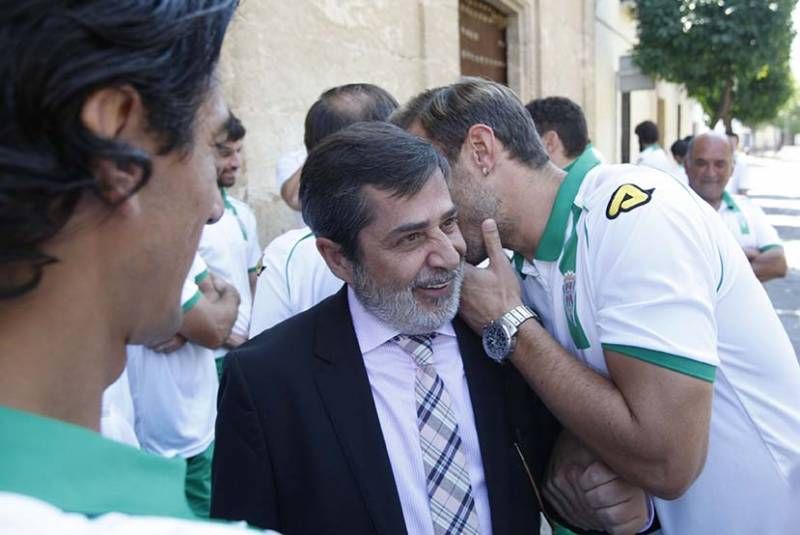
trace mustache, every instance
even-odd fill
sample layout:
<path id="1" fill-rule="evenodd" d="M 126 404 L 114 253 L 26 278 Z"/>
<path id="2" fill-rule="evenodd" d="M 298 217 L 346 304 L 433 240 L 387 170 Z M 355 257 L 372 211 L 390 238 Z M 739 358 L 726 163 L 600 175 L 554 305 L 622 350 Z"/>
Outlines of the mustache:
<path id="1" fill-rule="evenodd" d="M 423 287 L 439 285 L 451 282 L 457 278 L 464 270 L 464 260 L 462 259 L 458 267 L 452 270 L 438 269 L 430 273 L 421 274 L 413 281 L 413 287 Z"/>

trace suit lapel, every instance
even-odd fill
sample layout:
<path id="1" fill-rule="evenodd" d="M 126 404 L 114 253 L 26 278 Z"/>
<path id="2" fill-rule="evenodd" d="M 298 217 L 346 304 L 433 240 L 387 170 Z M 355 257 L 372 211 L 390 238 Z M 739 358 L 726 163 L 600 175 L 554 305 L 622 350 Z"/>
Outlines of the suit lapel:
<path id="1" fill-rule="evenodd" d="M 483 464 L 491 513 L 493 532 L 497 534 L 511 533 L 509 504 L 512 500 L 509 495 L 508 464 L 512 445 L 509 440 L 509 426 L 506 411 L 506 402 L 504 389 L 505 379 L 505 370 L 487 357 L 483 351 L 479 338 L 457 317 L 453 322 L 457 336 L 470 395 Z"/>
<path id="2" fill-rule="evenodd" d="M 352 323 L 345 287 L 329 300 L 318 315 L 315 342 L 315 353 L 314 374 L 317 387 L 348 463 L 358 484 L 377 533 L 382 535 L 405 534 L 406 530 L 398 493 L 365 368 Z"/>

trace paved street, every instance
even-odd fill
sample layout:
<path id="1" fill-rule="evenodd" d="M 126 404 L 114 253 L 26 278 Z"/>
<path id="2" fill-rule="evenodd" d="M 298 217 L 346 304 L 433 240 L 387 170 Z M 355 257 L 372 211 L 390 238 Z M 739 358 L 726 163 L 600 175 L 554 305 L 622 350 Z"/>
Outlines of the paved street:
<path id="1" fill-rule="evenodd" d="M 784 241 L 790 272 L 786 278 L 768 282 L 765 286 L 782 320 L 793 343 L 796 353 L 800 356 L 800 147 L 786 147 L 778 154 L 749 158 L 752 183 L 751 196 L 764 210 Z"/>

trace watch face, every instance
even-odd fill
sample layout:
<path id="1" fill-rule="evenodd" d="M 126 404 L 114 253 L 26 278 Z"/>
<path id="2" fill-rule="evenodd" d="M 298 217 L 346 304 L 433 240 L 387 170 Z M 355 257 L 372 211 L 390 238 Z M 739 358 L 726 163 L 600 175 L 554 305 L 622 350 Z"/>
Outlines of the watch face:
<path id="1" fill-rule="evenodd" d="M 484 349 L 489 357 L 498 362 L 504 360 L 509 352 L 511 339 L 504 325 L 499 322 L 493 322 L 484 329 L 482 341 Z"/>

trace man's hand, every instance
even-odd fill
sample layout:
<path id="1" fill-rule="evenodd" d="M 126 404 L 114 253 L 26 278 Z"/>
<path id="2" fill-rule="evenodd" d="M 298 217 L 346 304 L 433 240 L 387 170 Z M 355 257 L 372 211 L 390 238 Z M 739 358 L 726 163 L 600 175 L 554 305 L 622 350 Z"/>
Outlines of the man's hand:
<path id="1" fill-rule="evenodd" d="M 522 304 L 520 285 L 511 265 L 503 251 L 496 223 L 491 218 L 482 223 L 483 236 L 490 263 L 487 268 L 482 269 L 466 264 L 459 312 L 462 319 L 479 335 L 485 326 L 515 307 Z"/>
<path id="2" fill-rule="evenodd" d="M 751 247 L 744 247 L 744 252 L 748 260 L 748 261 L 752 262 L 760 253 L 760 252 L 757 248 Z"/>
<path id="3" fill-rule="evenodd" d="M 148 348 L 156 352 L 165 354 L 174 352 L 182 347 L 186 344 L 187 340 L 186 338 L 179 334 L 175 334 L 174 336 L 164 341 L 149 345 Z"/>
<path id="4" fill-rule="evenodd" d="M 761 282 L 765 282 L 775 278 L 785 277 L 788 271 L 788 267 L 783 248 L 781 247 L 776 247 L 762 251 L 756 248 L 746 247 L 744 251 L 747 258 L 750 263 L 755 275 Z"/>
<path id="5" fill-rule="evenodd" d="M 223 344 L 223 348 L 224 347 L 231 349 L 235 348 L 241 345 L 247 341 L 247 336 L 231 332 Z"/>
<path id="6" fill-rule="evenodd" d="M 544 488 L 544 496 L 562 518 L 576 527 L 583 529 L 599 530 L 614 534 L 634 534 L 645 528 L 649 517 L 648 498 L 643 490 L 624 481 L 601 462 L 572 435 L 567 431 L 563 431 L 553 451 Z"/>
<path id="7" fill-rule="evenodd" d="M 615 474 L 603 462 L 597 461 L 588 467 L 578 479 L 577 483 L 584 494 L 583 498 L 593 511 L 596 518 L 600 523 L 604 531 L 616 535 L 635 534 L 648 527 L 647 523 L 649 518 L 649 499 L 643 490 L 628 483 Z"/>

